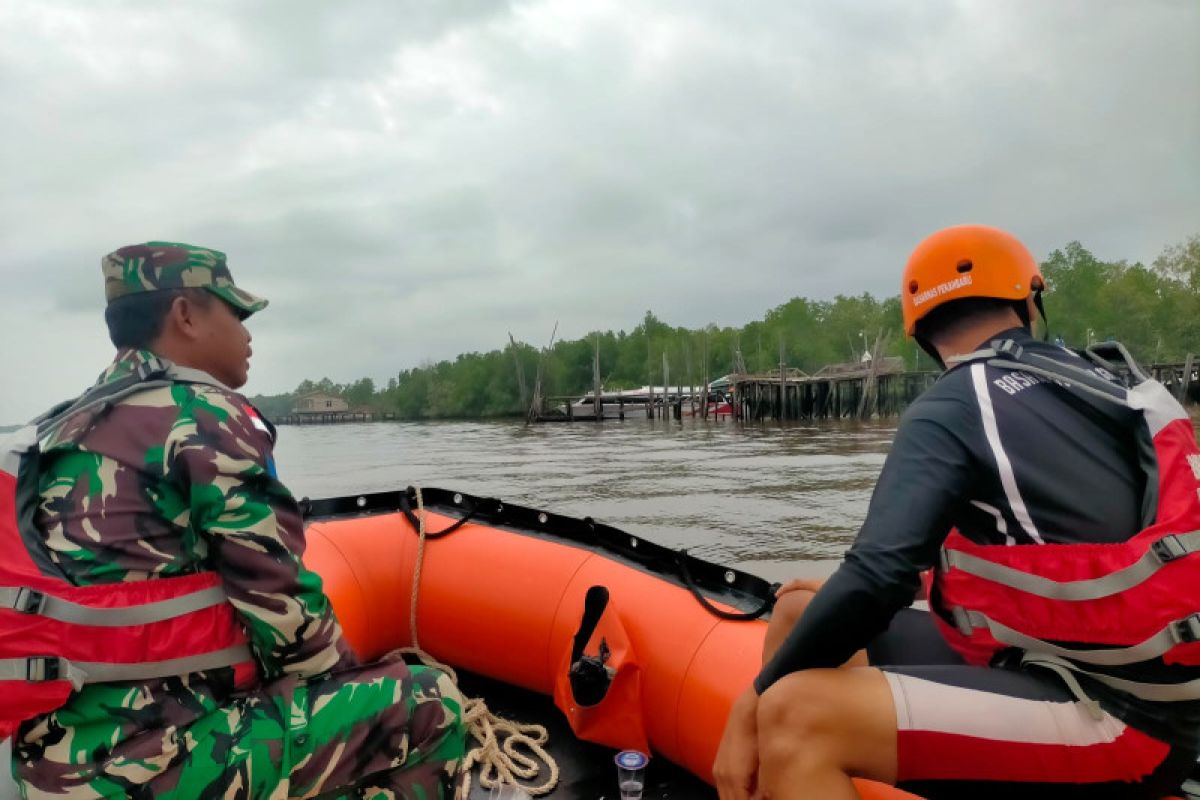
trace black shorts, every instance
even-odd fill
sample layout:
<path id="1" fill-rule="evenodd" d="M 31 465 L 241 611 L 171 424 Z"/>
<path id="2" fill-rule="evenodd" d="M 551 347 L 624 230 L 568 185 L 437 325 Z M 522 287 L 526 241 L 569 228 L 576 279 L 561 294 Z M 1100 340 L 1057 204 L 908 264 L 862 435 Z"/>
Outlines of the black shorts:
<path id="1" fill-rule="evenodd" d="M 897 719 L 898 786 L 931 799 L 950 798 L 1025 800 L 1080 798 L 1089 800 L 1159 798 L 1176 793 L 1195 763 L 1195 755 L 1155 739 L 1106 713 L 1098 720 L 1052 673 L 969 666 L 945 641 L 927 612 L 906 608 L 867 649 L 870 664 L 883 670 L 891 687 Z"/>

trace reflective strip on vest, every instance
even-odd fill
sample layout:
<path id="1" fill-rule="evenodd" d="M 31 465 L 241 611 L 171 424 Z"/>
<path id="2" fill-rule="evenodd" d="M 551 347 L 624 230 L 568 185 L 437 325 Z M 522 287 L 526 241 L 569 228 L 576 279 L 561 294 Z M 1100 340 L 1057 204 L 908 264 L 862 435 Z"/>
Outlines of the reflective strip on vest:
<path id="1" fill-rule="evenodd" d="M 208 653 L 154 662 L 124 663 L 70 661 L 55 657 L 40 657 L 0 659 L 0 680 L 39 682 L 55 680 L 69 680 L 78 690 L 83 684 L 122 681 L 141 681 L 183 675 L 196 672 L 226 667 L 252 661 L 251 651 L 247 645 L 241 644 Z"/>
<path id="2" fill-rule="evenodd" d="M 1180 683 L 1148 683 L 1123 679 L 1082 669 L 1077 665 L 1053 656 L 1031 653 L 1021 660 L 1027 664 L 1060 667 L 1077 674 L 1081 674 L 1108 686 L 1147 701 L 1156 702 L 1180 702 L 1200 700 L 1200 678 Z"/>
<path id="3" fill-rule="evenodd" d="M 75 603 L 50 595 L 24 588 L 0 587 L 0 608 L 9 608 L 22 613 L 33 614 L 66 623 L 99 627 L 125 627 L 148 624 L 176 618 L 224 603 L 227 598 L 222 586 L 214 586 L 174 598 L 133 606 L 111 607 L 93 607 Z"/>
<path id="4" fill-rule="evenodd" d="M 3 439 L 3 449 L 0 453 L 0 470 L 16 477 L 19 469 L 22 457 L 32 449 L 37 443 L 37 426 L 28 425 L 10 434 Z"/>
<path id="5" fill-rule="evenodd" d="M 957 607 L 950 610 L 956 626 L 964 636 L 971 636 L 974 629 L 986 628 L 998 642 L 1033 653 L 1048 654 L 1084 663 L 1102 666 L 1118 666 L 1138 663 L 1160 657 L 1180 644 L 1200 640 L 1200 613 L 1181 620 L 1173 621 L 1160 631 L 1142 642 L 1131 646 L 1100 649 L 1078 649 L 1064 648 L 1034 637 L 1028 636 L 991 619 L 982 613 Z"/>
<path id="6" fill-rule="evenodd" d="M 1142 411 L 1149 427 L 1152 436 L 1156 436 L 1166 427 L 1177 420 L 1190 420 L 1189 415 L 1166 387 L 1156 381 L 1147 381 L 1131 390 L 1129 394 L 1132 407 Z"/>
<path id="7" fill-rule="evenodd" d="M 957 550 L 943 550 L 941 560 L 943 569 L 955 569 L 1003 586 L 1048 599 L 1072 601 L 1094 600 L 1120 593 L 1142 583 L 1171 561 L 1200 551 L 1200 531 L 1166 536 L 1154 542 L 1140 559 L 1127 567 L 1098 578 L 1062 582 L 1029 573 Z"/>

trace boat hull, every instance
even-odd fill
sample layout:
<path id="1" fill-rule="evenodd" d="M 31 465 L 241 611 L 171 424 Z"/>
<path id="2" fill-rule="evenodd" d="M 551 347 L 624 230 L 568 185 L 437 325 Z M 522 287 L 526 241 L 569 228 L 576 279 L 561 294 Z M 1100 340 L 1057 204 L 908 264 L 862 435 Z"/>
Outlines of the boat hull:
<path id="1" fill-rule="evenodd" d="M 690 558 L 687 578 L 666 573 L 673 553 L 615 529 L 501 504 L 498 514 L 477 513 L 482 500 L 426 489 L 430 500 L 426 528 L 437 532 L 452 525 L 473 507 L 475 518 L 448 535 L 425 542 L 416 617 L 419 644 L 439 661 L 554 698 L 578 738 L 618 748 L 648 748 L 711 783 L 712 763 L 732 701 L 751 681 L 758 670 L 766 622 L 721 620 L 698 602 L 693 587 L 716 607 L 732 614 L 757 604 L 771 589 L 760 579 Z M 349 643 L 367 661 L 414 642 L 409 621 L 419 540 L 411 520 L 399 511 L 368 510 L 344 511 L 351 499 L 344 499 L 341 513 L 310 516 L 306 563 L 321 575 Z M 588 705 L 578 702 L 568 676 L 574 643 L 592 587 L 606 587 L 609 600 L 584 652 L 595 655 L 604 640 L 612 679 L 601 701 Z M 864 797 L 897 798 L 912 796 L 864 781 L 860 788 Z M 364 507 L 386 503 L 386 495 L 363 498 Z"/>

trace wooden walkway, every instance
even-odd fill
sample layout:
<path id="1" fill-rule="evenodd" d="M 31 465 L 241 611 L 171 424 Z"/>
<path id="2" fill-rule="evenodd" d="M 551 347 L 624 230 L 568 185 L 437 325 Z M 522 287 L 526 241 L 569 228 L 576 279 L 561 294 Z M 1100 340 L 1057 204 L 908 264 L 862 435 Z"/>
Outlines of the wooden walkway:
<path id="1" fill-rule="evenodd" d="M 734 383 L 735 413 L 739 418 L 751 420 L 773 419 L 782 420 L 827 419 L 898 415 L 918 396 L 934 383 L 939 373 L 932 371 L 901 372 L 876 375 L 864 370 L 860 373 L 825 376 L 804 376 L 754 375 L 739 376 Z"/>
<path id="2" fill-rule="evenodd" d="M 1186 360 L 1181 363 L 1151 365 L 1148 370 L 1152 376 L 1165 385 L 1179 401 L 1185 404 L 1200 404 L 1200 358 L 1188 353 Z"/>
<path id="3" fill-rule="evenodd" d="M 774 419 L 782 420 L 827 419 L 899 415 L 911 402 L 935 382 L 940 373 L 933 371 L 894 372 L 875 375 L 866 369 L 854 374 L 807 376 L 794 370 L 764 374 L 738 376 L 734 383 L 735 417 L 752 420 Z M 1148 372 L 1167 387 L 1178 400 L 1186 405 L 1200 404 L 1200 358 L 1189 356 L 1185 362 L 1150 365 Z"/>
<path id="4" fill-rule="evenodd" d="M 393 420 L 397 418 L 395 414 L 390 412 L 381 414 L 367 411 L 340 411 L 338 412 L 316 412 L 290 413 L 272 421 L 276 424 L 306 425 L 313 424 L 328 424 L 362 422 L 369 422 L 381 420 Z"/>

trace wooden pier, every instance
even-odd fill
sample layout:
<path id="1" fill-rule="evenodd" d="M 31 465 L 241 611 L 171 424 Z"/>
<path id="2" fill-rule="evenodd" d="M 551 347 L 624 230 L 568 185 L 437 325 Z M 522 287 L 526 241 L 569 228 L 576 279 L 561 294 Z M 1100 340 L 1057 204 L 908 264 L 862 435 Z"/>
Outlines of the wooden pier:
<path id="1" fill-rule="evenodd" d="M 538 422 L 588 422 L 621 421 L 628 419 L 650 419 L 668 417 L 679 420 L 686 416 L 700 416 L 704 411 L 699 400 L 670 398 L 666 401 L 660 396 L 652 402 L 625 402 L 619 399 L 601 402 L 600 413 L 576 408 L 572 404 L 579 399 L 578 395 L 545 397 L 540 411 L 532 420 Z M 708 412 L 714 418 L 730 417 L 729 413 L 716 413 L 716 404 L 710 401 Z"/>
<path id="2" fill-rule="evenodd" d="M 900 371 L 881 360 L 879 367 L 840 365 L 810 376 L 797 369 L 731 376 L 732 417 L 747 420 L 801 420 L 888 417 L 899 416 L 907 406 L 936 381 L 940 373 L 936 371 Z M 1200 358 L 1189 357 L 1184 363 L 1150 365 L 1148 372 L 1163 384 L 1185 405 L 1200 405 Z M 620 408 L 619 419 L 640 419 L 669 416 L 677 420 L 689 414 L 703 415 L 690 400 L 672 400 L 665 408 L 661 398 L 651 405 L 641 404 Z M 601 421 L 619 418 L 607 413 L 604 417 L 572 411 L 569 397 L 546 398 L 537 421 Z"/>
<path id="3" fill-rule="evenodd" d="M 369 422 L 381 420 L 392 420 L 397 418 L 394 413 L 377 413 L 369 411 L 347 411 L 313 412 L 298 413 L 293 412 L 272 420 L 275 424 L 294 425 L 329 424 L 361 422 Z"/>
<path id="4" fill-rule="evenodd" d="M 745 374 L 732 376 L 729 386 L 729 407 L 710 400 L 707 411 L 695 397 L 703 394 L 702 390 L 682 400 L 683 390 L 665 401 L 661 396 L 651 403 L 622 404 L 617 402 L 603 403 L 603 415 L 574 408 L 570 404 L 579 397 L 547 397 L 535 420 L 539 422 L 593 422 L 635 419 L 671 418 L 679 420 L 685 416 L 755 420 L 791 420 L 886 416 L 896 416 L 937 379 L 938 373 L 933 371 L 877 373 L 865 369 L 852 372 L 810 376 L 796 370 L 763 374 Z M 718 409 L 731 407 L 731 411 L 721 413 Z"/>
<path id="5" fill-rule="evenodd" d="M 738 418 L 750 420 L 791 420 L 886 417 L 899 415 L 912 401 L 934 383 L 939 373 L 932 371 L 900 372 L 876 374 L 864 369 L 858 373 L 821 376 L 766 374 L 739 376 L 734 384 L 735 414 Z"/>
<path id="6" fill-rule="evenodd" d="M 1157 364 L 1149 366 L 1149 374 L 1164 385 L 1182 404 L 1200 404 L 1200 358 L 1189 352 L 1184 362 L 1168 364 Z"/>

